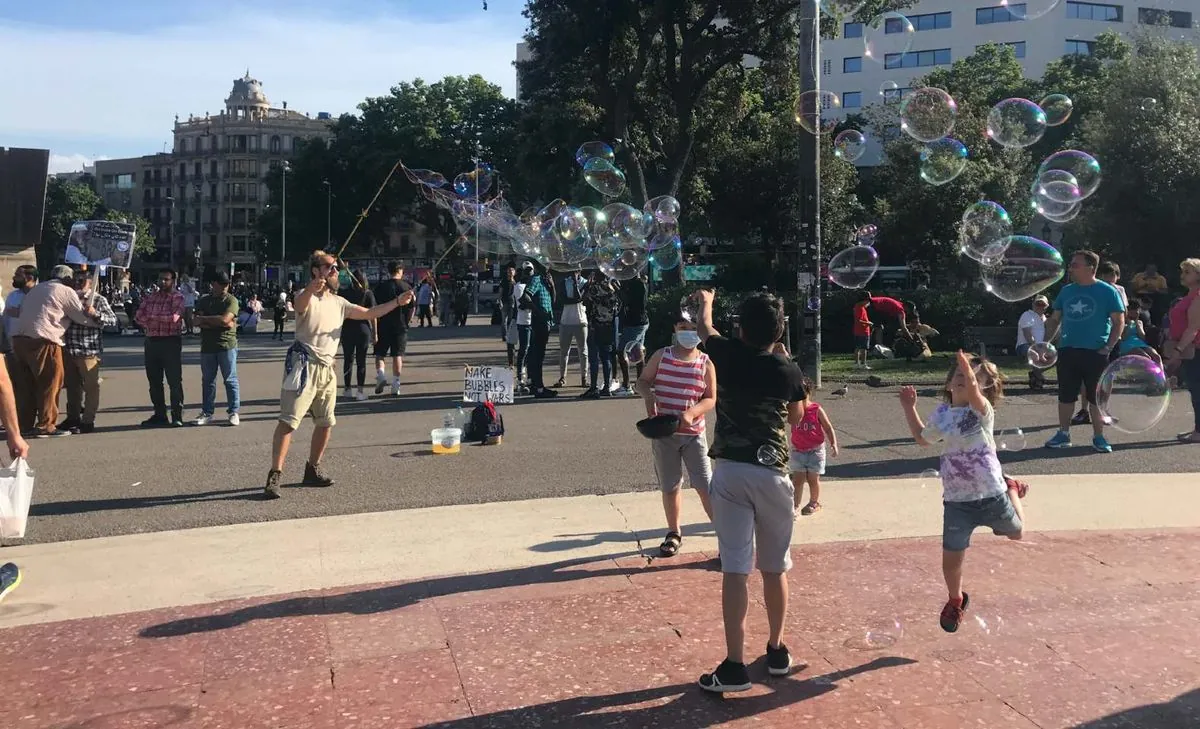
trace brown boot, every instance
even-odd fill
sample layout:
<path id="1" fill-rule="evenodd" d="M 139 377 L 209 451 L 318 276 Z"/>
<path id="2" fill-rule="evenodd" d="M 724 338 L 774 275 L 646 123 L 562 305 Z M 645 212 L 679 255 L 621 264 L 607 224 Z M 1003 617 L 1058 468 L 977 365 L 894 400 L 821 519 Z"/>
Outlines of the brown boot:
<path id="1" fill-rule="evenodd" d="M 323 472 L 319 464 L 314 465 L 310 463 L 306 462 L 305 471 L 303 481 L 305 485 L 324 487 L 329 487 L 334 485 L 335 481 Z"/>
<path id="2" fill-rule="evenodd" d="M 275 470 L 270 470 L 268 476 L 264 492 L 264 498 L 269 499 L 277 499 L 281 497 L 280 483 L 281 477 L 281 471 Z"/>

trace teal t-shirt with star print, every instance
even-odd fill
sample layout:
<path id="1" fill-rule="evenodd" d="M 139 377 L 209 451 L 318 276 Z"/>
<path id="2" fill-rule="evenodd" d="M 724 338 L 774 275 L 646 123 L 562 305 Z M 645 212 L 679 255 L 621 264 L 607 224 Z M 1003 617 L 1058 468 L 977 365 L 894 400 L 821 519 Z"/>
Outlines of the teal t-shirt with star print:
<path id="1" fill-rule="evenodd" d="M 1106 282 L 1098 280 L 1090 285 L 1069 284 L 1062 289 L 1054 301 L 1053 308 L 1061 313 L 1060 348 L 1074 348 L 1090 350 L 1101 350 L 1107 343 L 1112 328 L 1111 313 L 1125 311 L 1120 295 L 1115 287 Z"/>

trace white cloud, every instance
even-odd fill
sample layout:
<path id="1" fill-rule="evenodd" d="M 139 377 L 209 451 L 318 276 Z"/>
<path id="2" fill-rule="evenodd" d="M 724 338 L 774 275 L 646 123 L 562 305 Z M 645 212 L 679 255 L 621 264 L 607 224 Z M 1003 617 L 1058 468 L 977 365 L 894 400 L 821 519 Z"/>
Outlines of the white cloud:
<path id="1" fill-rule="evenodd" d="M 93 158 L 80 154 L 63 154 L 51 153 L 49 160 L 48 172 L 51 174 L 82 171 L 85 166 L 93 167 L 97 159 L 109 159 L 104 156 Z"/>
<path id="2" fill-rule="evenodd" d="M 124 156 L 131 142 L 145 154 L 161 151 L 163 142 L 170 140 L 174 117 L 219 112 L 234 80 L 249 68 L 276 107 L 286 100 L 290 109 L 311 112 L 349 113 L 366 97 L 385 95 L 394 84 L 420 77 L 432 82 L 447 75 L 481 74 L 512 96 L 515 84 L 514 55 L 524 22 L 473 13 L 454 23 L 415 21 L 393 16 L 362 18 L 297 17 L 296 13 L 275 15 L 223 9 L 204 22 L 135 33 L 66 30 L 34 25 L 0 25 L 0 67 L 20 70 L 0 75 L 0 134 L 55 138 L 63 160 L 83 159 L 77 151 Z M 113 149 L 81 141 L 110 138 Z"/>

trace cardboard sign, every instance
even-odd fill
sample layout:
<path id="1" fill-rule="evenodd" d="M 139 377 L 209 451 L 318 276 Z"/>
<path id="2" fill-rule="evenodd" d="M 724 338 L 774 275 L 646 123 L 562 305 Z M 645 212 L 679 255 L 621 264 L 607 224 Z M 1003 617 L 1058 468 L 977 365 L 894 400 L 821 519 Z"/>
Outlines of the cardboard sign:
<path id="1" fill-rule="evenodd" d="M 488 401 L 498 404 L 510 404 L 514 402 L 514 372 L 511 368 L 495 366 L 476 366 L 466 365 L 465 370 L 465 380 L 463 396 L 463 401 L 476 403 Z"/>
<path id="2" fill-rule="evenodd" d="M 132 259 L 136 231 L 135 224 L 109 221 L 81 221 L 73 224 L 70 230 L 65 259 L 68 264 L 90 264 L 129 269 Z"/>

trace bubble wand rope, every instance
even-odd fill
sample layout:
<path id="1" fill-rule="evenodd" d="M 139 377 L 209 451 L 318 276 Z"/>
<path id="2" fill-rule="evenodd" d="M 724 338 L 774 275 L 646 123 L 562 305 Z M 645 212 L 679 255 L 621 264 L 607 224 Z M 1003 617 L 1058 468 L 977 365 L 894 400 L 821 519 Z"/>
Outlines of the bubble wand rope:
<path id="1" fill-rule="evenodd" d="M 370 211 L 382 193 L 388 183 L 394 174 L 402 165 L 402 160 L 398 159 L 385 178 L 377 190 L 370 202 L 359 215 L 352 229 L 335 256 L 334 259 L 340 261 L 345 250 L 348 245 L 361 225 L 368 216 Z M 356 277 L 351 276 L 351 280 L 355 283 L 356 286 L 361 286 Z"/>

